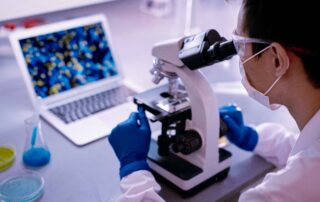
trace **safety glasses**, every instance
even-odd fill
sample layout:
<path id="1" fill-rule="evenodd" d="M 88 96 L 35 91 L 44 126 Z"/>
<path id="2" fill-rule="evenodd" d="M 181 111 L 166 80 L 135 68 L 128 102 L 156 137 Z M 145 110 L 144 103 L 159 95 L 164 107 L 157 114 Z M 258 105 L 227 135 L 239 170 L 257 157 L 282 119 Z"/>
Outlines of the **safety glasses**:
<path id="1" fill-rule="evenodd" d="M 241 61 L 243 61 L 247 60 L 248 56 L 246 56 L 246 48 L 247 44 L 252 43 L 264 44 L 269 45 L 273 42 L 270 41 L 261 39 L 245 37 L 237 35 L 234 30 L 232 35 L 233 43 L 238 55 L 239 56 Z"/>

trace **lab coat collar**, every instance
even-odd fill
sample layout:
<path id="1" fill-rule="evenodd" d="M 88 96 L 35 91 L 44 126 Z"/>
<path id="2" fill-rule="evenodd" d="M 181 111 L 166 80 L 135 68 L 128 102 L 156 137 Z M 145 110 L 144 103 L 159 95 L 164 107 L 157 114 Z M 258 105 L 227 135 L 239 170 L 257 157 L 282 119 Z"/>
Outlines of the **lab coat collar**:
<path id="1" fill-rule="evenodd" d="M 320 138 L 320 110 L 318 110 L 316 114 L 312 117 L 302 130 L 290 154 L 290 156 L 292 156 L 303 150 L 307 148 L 315 142 L 315 140 Z"/>

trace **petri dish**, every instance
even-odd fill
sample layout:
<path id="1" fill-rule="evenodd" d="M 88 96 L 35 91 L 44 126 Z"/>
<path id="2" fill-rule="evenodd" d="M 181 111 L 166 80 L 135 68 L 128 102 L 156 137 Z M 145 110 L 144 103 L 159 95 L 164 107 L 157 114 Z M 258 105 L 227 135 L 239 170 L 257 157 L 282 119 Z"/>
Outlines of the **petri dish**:
<path id="1" fill-rule="evenodd" d="M 43 194 L 44 188 L 44 180 L 42 176 L 35 172 L 31 171 L 26 171 L 26 172 L 13 176 L 10 177 L 6 179 L 0 183 L 0 197 L 1 201 L 6 202 L 29 202 L 33 201 L 37 199 Z"/>
<path id="2" fill-rule="evenodd" d="M 7 146 L 0 146 L 0 172 L 5 170 L 12 166 L 15 160 L 15 151 L 13 147 Z"/>

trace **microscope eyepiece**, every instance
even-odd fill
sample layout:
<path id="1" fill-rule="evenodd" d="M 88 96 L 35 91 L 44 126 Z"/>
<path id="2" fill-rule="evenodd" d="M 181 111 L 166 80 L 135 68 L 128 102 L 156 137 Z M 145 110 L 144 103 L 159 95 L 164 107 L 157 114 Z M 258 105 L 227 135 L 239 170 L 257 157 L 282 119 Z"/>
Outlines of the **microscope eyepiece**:
<path id="1" fill-rule="evenodd" d="M 232 58 L 232 56 L 236 54 L 236 50 L 235 48 L 232 40 L 229 41 L 217 42 L 211 46 L 209 48 L 205 54 L 205 56 L 203 57 L 207 58 L 208 62 L 208 65 L 227 60 Z"/>
<path id="2" fill-rule="evenodd" d="M 224 38 L 220 36 L 218 32 L 214 30 L 209 30 L 202 33 L 187 37 L 184 40 L 183 46 L 179 52 L 179 58 L 186 66 L 192 70 L 198 69 L 221 61 L 230 59 L 234 55 L 237 53 L 232 40 L 228 41 Z"/>

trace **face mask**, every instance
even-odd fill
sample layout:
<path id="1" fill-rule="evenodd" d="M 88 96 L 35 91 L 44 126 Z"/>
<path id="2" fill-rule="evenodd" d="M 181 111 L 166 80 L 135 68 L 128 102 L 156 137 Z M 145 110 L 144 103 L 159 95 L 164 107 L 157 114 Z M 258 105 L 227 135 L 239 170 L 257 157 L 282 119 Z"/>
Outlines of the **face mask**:
<path id="1" fill-rule="evenodd" d="M 272 46 L 269 46 L 264 49 L 253 55 L 247 59 L 244 62 L 240 62 L 239 67 L 240 65 L 240 71 L 242 78 L 241 82 L 248 93 L 249 96 L 261 104 L 272 110 L 276 110 L 277 109 L 282 105 L 278 104 L 271 104 L 270 101 L 269 97 L 267 95 L 272 89 L 275 85 L 281 78 L 283 76 L 279 76 L 267 90 L 265 93 L 262 93 L 255 89 L 249 82 L 246 76 L 246 75 L 243 64 L 244 64 L 259 54 L 271 47 Z"/>

